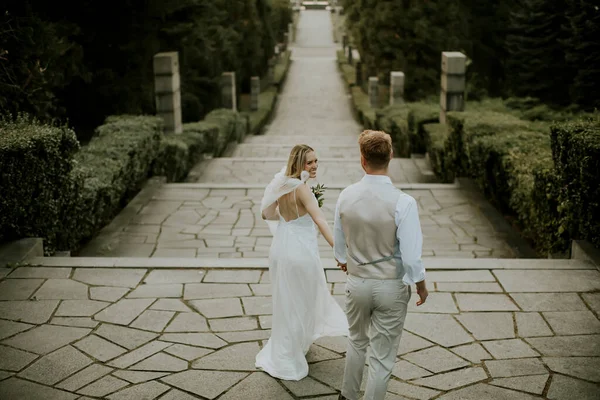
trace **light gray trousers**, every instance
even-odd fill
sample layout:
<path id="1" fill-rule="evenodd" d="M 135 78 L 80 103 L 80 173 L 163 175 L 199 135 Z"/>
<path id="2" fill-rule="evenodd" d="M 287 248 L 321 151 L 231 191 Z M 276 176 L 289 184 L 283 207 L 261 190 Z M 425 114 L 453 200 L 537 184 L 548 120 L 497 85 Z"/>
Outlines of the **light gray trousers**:
<path id="1" fill-rule="evenodd" d="M 410 298 L 410 286 L 405 285 L 402 280 L 388 280 L 366 279 L 348 275 L 346 286 L 346 313 L 349 324 L 349 335 L 344 376 L 341 394 L 349 400 L 358 400 L 368 346 L 370 346 L 368 365 L 368 377 L 363 400 L 382 400 L 386 397 L 387 387 L 396 359 L 399 344 Z"/>

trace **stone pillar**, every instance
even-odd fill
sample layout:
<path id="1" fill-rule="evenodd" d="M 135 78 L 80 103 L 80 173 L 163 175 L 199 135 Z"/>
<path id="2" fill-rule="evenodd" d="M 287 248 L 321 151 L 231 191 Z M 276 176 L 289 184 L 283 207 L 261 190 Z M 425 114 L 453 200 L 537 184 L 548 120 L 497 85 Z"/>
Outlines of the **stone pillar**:
<path id="1" fill-rule="evenodd" d="M 158 116 L 163 118 L 165 122 L 165 134 L 178 134 L 182 133 L 182 118 L 181 105 L 180 80 L 178 58 L 178 52 L 163 52 L 155 55 L 153 61 L 155 88 L 155 94 L 156 112 Z"/>
<path id="2" fill-rule="evenodd" d="M 347 34 L 343 34 L 342 39 L 342 43 L 343 49 L 345 52 L 347 45 L 348 47 L 348 38 Z"/>
<path id="3" fill-rule="evenodd" d="M 369 101 L 371 108 L 378 108 L 379 98 L 378 82 L 378 78 L 376 77 L 369 77 L 368 86 L 368 91 Z"/>
<path id="4" fill-rule="evenodd" d="M 403 104 L 404 100 L 403 99 L 404 88 L 405 76 L 403 72 L 397 71 L 391 71 L 390 76 L 390 98 L 389 105 L 398 104 Z"/>
<path id="5" fill-rule="evenodd" d="M 466 56 L 459 52 L 442 52 L 441 79 L 440 106 L 441 106 L 440 115 L 440 123 L 446 123 L 446 115 L 448 111 L 464 111 L 465 101 L 464 102 L 465 86 L 466 60 Z"/>
<path id="6" fill-rule="evenodd" d="M 251 77 L 251 111 L 257 111 L 259 107 L 260 82 L 260 78 L 258 76 L 255 76 Z"/>
<path id="7" fill-rule="evenodd" d="M 357 61 L 355 65 L 355 85 L 357 86 L 361 86 L 362 84 L 362 63 L 361 61 Z"/>
<path id="8" fill-rule="evenodd" d="M 351 65 L 353 64 L 353 62 L 352 45 L 349 45 L 347 46 L 348 50 L 347 56 L 348 64 Z"/>
<path id="9" fill-rule="evenodd" d="M 293 25 L 292 23 L 288 23 L 288 37 L 289 43 L 293 43 L 294 42 L 294 38 Z"/>
<path id="10" fill-rule="evenodd" d="M 289 35 L 286 31 L 286 33 L 284 33 L 284 42 L 285 50 L 287 50 L 287 46 L 288 48 L 290 37 L 289 39 Z"/>
<path id="11" fill-rule="evenodd" d="M 236 87 L 236 83 L 235 72 L 222 72 L 221 84 L 222 106 L 224 108 L 231 109 L 237 111 Z"/>

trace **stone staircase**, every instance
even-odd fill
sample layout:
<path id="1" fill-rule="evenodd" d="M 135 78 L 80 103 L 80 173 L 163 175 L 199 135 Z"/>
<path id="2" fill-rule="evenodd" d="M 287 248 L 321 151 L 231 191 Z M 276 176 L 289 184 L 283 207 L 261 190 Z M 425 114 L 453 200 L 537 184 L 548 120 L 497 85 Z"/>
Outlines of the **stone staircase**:
<path id="1" fill-rule="evenodd" d="M 154 399 L 281 400 L 304 399 L 335 400 L 341 388 L 346 338 L 319 338 L 307 355 L 310 376 L 299 382 L 280 381 L 254 369 L 254 357 L 271 333 L 271 288 L 267 267 L 271 235 L 260 217 L 259 206 L 265 185 L 285 165 L 291 146 L 302 142 L 314 147 L 320 160 L 318 181 L 329 187 L 323 209 L 331 225 L 338 192 L 362 176 L 358 155 L 357 136 L 362 129 L 352 118 L 346 94 L 337 70 L 328 12 L 304 11 L 300 20 L 291 70 L 273 121 L 263 136 L 249 137 L 221 158 L 203 161 L 191 172 L 187 183 L 169 184 L 154 178 L 110 224 L 75 257 L 33 257 L 19 268 L 0 268 L 0 399 Z M 530 250 L 479 192 L 464 182 L 436 184 L 425 158 L 394 159 L 389 170 L 394 184 L 417 199 L 424 238 L 423 251 L 430 296 L 426 304 L 417 308 L 413 297 L 386 400 L 419 399 L 571 399 L 597 399 L 600 392 L 600 272 L 592 261 L 534 259 Z M 321 238 L 320 246 L 324 270 L 332 294 L 343 308 L 345 274 L 336 268 L 331 251 Z"/>

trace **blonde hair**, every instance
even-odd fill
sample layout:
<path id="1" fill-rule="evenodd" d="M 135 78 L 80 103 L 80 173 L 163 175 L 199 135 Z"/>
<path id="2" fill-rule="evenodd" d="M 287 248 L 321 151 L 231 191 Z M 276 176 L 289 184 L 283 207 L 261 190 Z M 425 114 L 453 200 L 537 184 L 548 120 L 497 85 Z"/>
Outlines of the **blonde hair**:
<path id="1" fill-rule="evenodd" d="M 370 167 L 379 169 L 387 167 L 391 159 L 392 149 L 392 141 L 390 135 L 382 131 L 365 130 L 360 134 L 359 139 L 360 152 Z"/>
<path id="2" fill-rule="evenodd" d="M 293 147 L 290 154 L 285 174 L 286 176 L 295 178 L 300 180 L 301 173 L 304 169 L 308 153 L 314 151 L 309 145 L 300 144 Z"/>

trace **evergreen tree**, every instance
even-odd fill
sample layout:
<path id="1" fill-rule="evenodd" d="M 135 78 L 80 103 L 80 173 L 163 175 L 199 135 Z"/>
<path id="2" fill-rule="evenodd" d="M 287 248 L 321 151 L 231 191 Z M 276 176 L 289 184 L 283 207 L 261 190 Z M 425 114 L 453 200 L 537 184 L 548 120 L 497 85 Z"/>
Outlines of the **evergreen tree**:
<path id="1" fill-rule="evenodd" d="M 565 29 L 568 35 L 564 43 L 567 61 L 574 73 L 574 79 L 571 91 L 573 101 L 586 110 L 600 109 L 600 40 L 600 5 L 598 1 L 588 0 L 567 0 L 568 11 Z"/>
<path id="2" fill-rule="evenodd" d="M 566 33 L 562 28 L 566 21 L 565 4 L 563 0 L 524 0 L 519 9 L 514 10 L 511 14 L 511 33 L 507 38 L 506 45 L 510 55 L 507 64 L 507 70 L 509 85 L 513 95 L 524 97 L 535 97 L 547 103 L 566 105 L 570 103 L 569 88 L 572 78 L 572 73 L 566 61 L 562 41 Z"/>

